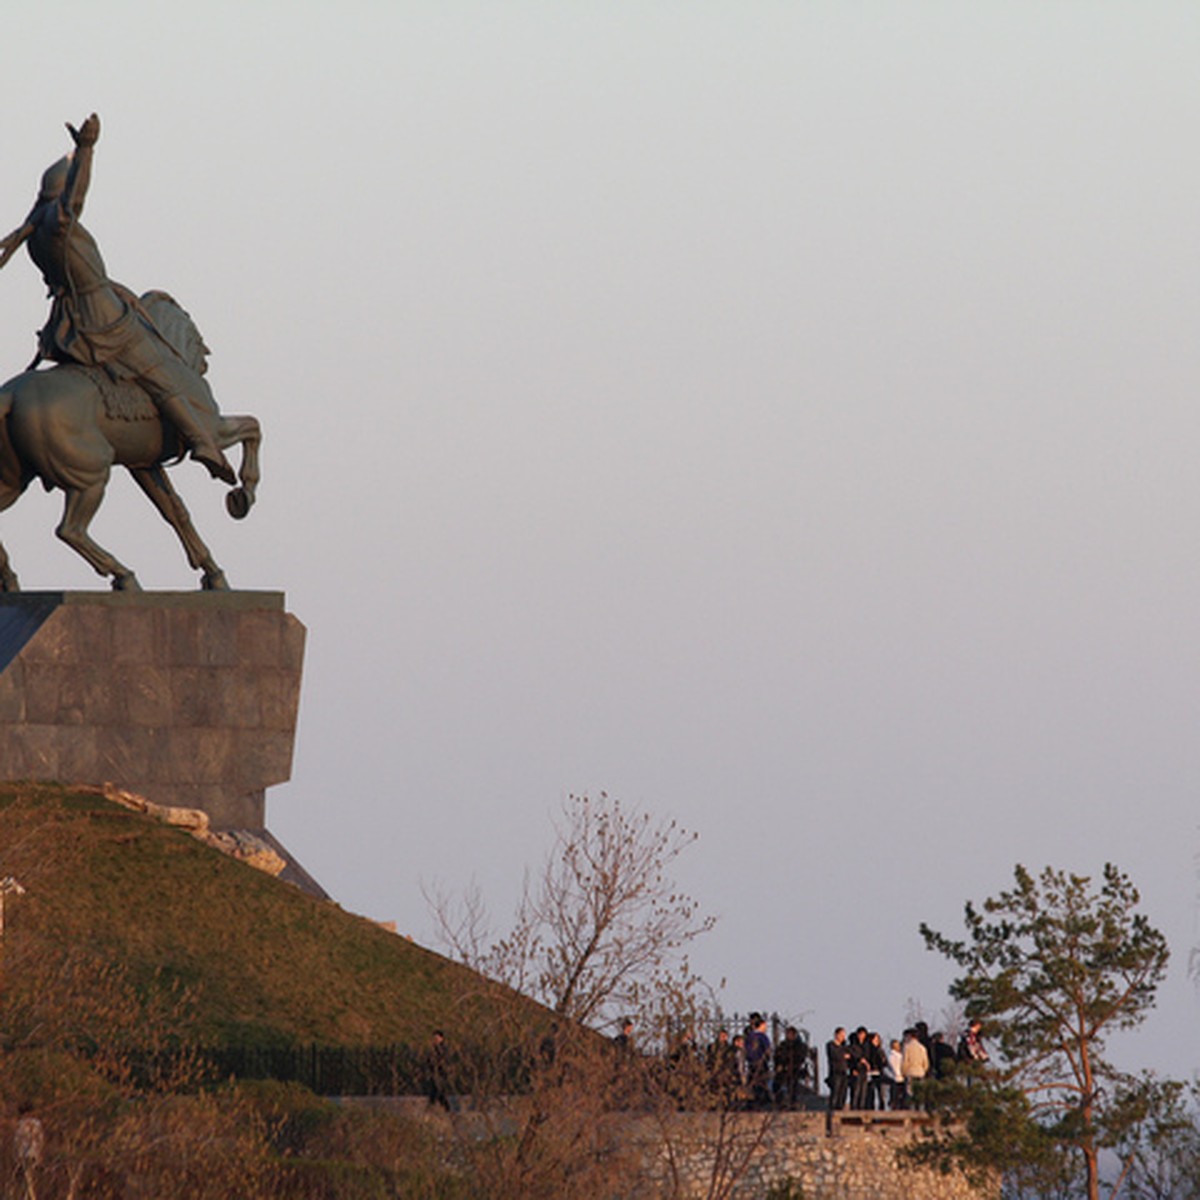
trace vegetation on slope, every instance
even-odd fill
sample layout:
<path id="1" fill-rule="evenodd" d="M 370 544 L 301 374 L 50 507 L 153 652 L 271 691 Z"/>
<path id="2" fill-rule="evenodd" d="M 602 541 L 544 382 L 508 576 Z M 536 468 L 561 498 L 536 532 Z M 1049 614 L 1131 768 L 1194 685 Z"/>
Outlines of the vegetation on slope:
<path id="1" fill-rule="evenodd" d="M 425 1044 L 434 1025 L 471 1025 L 480 1005 L 497 1003 L 494 988 L 485 996 L 477 975 L 363 918 L 349 914 L 205 846 L 183 832 L 113 804 L 98 795 L 49 785 L 1 784 L 0 789 L 0 875 L 13 875 L 27 892 L 8 901 L 3 980 L 10 998 L 22 979 L 43 980 L 52 964 L 55 983 L 37 982 L 40 992 L 63 984 L 65 975 L 116 969 L 143 1004 L 173 996 L 175 1031 L 182 1040 L 202 1043 L 266 1046 L 305 1041 L 331 1045 Z"/>

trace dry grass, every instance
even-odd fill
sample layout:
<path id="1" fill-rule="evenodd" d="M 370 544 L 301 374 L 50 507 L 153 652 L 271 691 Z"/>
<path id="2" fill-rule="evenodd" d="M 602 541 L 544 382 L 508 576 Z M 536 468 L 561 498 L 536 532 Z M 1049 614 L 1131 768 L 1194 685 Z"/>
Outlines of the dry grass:
<path id="1" fill-rule="evenodd" d="M 117 963 L 127 984 L 145 1003 L 164 992 L 186 992 L 193 1002 L 179 1014 L 181 1036 L 206 1043 L 363 1045 L 403 1042 L 424 1046 L 432 1027 L 470 1020 L 479 1003 L 479 978 L 464 967 L 216 852 L 176 830 L 90 794 L 52 786 L 0 784 L 0 876 L 12 874 L 28 889 L 25 896 L 9 901 L 4 972 L 11 976 L 20 963 L 75 960 L 83 953 L 94 968 Z"/>

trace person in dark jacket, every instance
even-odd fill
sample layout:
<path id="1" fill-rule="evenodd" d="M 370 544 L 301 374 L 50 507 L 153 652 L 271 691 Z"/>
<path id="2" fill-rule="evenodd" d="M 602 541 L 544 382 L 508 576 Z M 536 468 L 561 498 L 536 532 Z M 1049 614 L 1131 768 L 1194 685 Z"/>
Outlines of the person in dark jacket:
<path id="1" fill-rule="evenodd" d="M 829 1106 L 831 1111 L 839 1111 L 845 1107 L 849 1087 L 850 1071 L 850 1052 L 845 1028 L 840 1026 L 835 1029 L 833 1038 L 826 1044 L 827 1064 L 828 1068 L 827 1083 L 829 1090 Z"/>
<path id="2" fill-rule="evenodd" d="M 887 1071 L 889 1064 L 887 1052 L 883 1045 L 881 1034 L 873 1031 L 868 1034 L 869 1086 L 866 1107 L 872 1110 L 876 1109 L 883 1110 L 887 1108 Z"/>
<path id="3" fill-rule="evenodd" d="M 931 1058 L 932 1073 L 937 1080 L 947 1079 L 952 1072 L 956 1057 L 954 1049 L 944 1040 L 943 1034 L 939 1031 L 932 1034 L 932 1048 L 933 1052 Z"/>
<path id="4" fill-rule="evenodd" d="M 849 1042 L 851 1085 L 850 1107 L 856 1110 L 865 1110 L 868 1106 L 870 1067 L 870 1047 L 868 1039 L 868 1032 L 864 1026 L 858 1026 Z"/>
<path id="5" fill-rule="evenodd" d="M 749 1030 L 746 1035 L 745 1049 L 747 1068 L 747 1081 L 750 1088 L 752 1105 L 757 1108 L 769 1106 L 771 1098 L 771 1040 L 766 1031 L 767 1019 L 757 1012 L 751 1015 Z"/>
<path id="6" fill-rule="evenodd" d="M 717 1031 L 716 1039 L 709 1046 L 706 1052 L 705 1062 L 710 1090 L 719 1096 L 726 1107 L 731 1107 L 739 1093 L 741 1085 L 737 1052 L 730 1040 L 728 1030 L 722 1028 Z"/>
<path id="7" fill-rule="evenodd" d="M 788 1025 L 786 1029 L 784 1038 L 775 1048 L 774 1090 L 776 1105 L 794 1110 L 807 1078 L 809 1052 L 807 1044 L 800 1038 L 796 1027 Z"/>
<path id="8" fill-rule="evenodd" d="M 427 1051 L 424 1064 L 426 1091 L 430 1104 L 443 1108 L 448 1112 L 454 1110 L 449 1093 L 449 1072 L 448 1053 L 444 1033 L 440 1028 L 433 1031 L 430 1045 Z"/>
<path id="9" fill-rule="evenodd" d="M 981 1040 L 982 1021 L 975 1019 L 970 1022 L 967 1031 L 962 1035 L 957 1050 L 957 1057 L 960 1062 L 983 1064 L 987 1062 L 990 1057 Z"/>

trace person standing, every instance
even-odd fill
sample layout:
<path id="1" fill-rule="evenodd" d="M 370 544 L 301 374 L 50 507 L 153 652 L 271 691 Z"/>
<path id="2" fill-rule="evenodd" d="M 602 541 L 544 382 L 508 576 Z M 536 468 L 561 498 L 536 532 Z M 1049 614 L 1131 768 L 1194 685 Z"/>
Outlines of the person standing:
<path id="1" fill-rule="evenodd" d="M 867 1029 L 860 1025 L 855 1031 L 849 1042 L 851 1085 L 850 1107 L 855 1110 L 865 1110 L 868 1106 L 870 1069 L 870 1048 Z"/>
<path id="2" fill-rule="evenodd" d="M 746 1052 L 747 1074 L 752 1106 L 760 1108 L 768 1107 L 771 1099 L 771 1040 L 766 1031 L 767 1022 L 765 1017 L 756 1012 L 751 1014 L 749 1031 L 746 1037 Z"/>
<path id="3" fill-rule="evenodd" d="M 808 1058 L 808 1047 L 800 1037 L 796 1027 L 790 1025 L 786 1027 L 784 1039 L 775 1047 L 774 1094 L 778 1107 L 795 1108 L 806 1077 Z"/>
<path id="4" fill-rule="evenodd" d="M 19 1117 L 14 1129 L 13 1142 L 14 1153 L 24 1186 L 26 1200 L 36 1200 L 35 1175 L 43 1157 L 45 1141 L 44 1127 L 28 1103 L 22 1103 L 18 1108 Z"/>
<path id="5" fill-rule="evenodd" d="M 613 1043 L 622 1055 L 632 1056 L 634 1049 L 633 1039 L 634 1023 L 632 1017 L 627 1017 L 622 1020 L 621 1031 L 613 1039 Z"/>
<path id="6" fill-rule="evenodd" d="M 933 1034 L 932 1057 L 932 1074 L 938 1080 L 943 1080 L 948 1078 L 952 1072 L 956 1060 L 955 1051 L 945 1040 L 943 1033 L 939 1031 Z"/>
<path id="7" fill-rule="evenodd" d="M 453 1111 L 449 1093 L 449 1074 L 448 1051 L 443 1030 L 434 1029 L 425 1059 L 426 1094 L 431 1105 L 443 1108 L 447 1112 Z"/>
<path id="8" fill-rule="evenodd" d="M 739 1090 L 740 1083 L 736 1050 L 730 1041 L 727 1028 L 720 1028 L 714 1041 L 710 1044 L 706 1053 L 706 1065 L 710 1089 L 722 1098 L 725 1107 L 732 1107 Z"/>
<path id="9" fill-rule="evenodd" d="M 982 1022 L 976 1018 L 970 1022 L 967 1031 L 963 1034 L 958 1047 L 958 1057 L 959 1061 L 981 1065 L 987 1062 L 990 1056 L 981 1041 Z"/>
<path id="10" fill-rule="evenodd" d="M 929 1071 L 930 1064 L 928 1054 L 915 1029 L 905 1030 L 902 1054 L 902 1074 L 905 1082 L 906 1096 L 906 1107 L 918 1107 L 920 1099 L 920 1089 Z"/>
<path id="11" fill-rule="evenodd" d="M 903 1072 L 903 1059 L 901 1043 L 898 1039 L 891 1039 L 888 1055 L 888 1065 L 885 1069 L 885 1076 L 888 1081 L 890 1092 L 888 1100 L 888 1107 L 893 1110 L 906 1108 L 905 1097 L 905 1082 Z"/>
<path id="12" fill-rule="evenodd" d="M 740 1106 L 744 1106 L 749 1097 L 748 1084 L 749 1075 L 746 1048 L 746 1037 L 744 1033 L 739 1033 L 734 1035 L 732 1044 L 734 1053 L 735 1073 L 737 1081 L 737 1096 Z"/>
<path id="13" fill-rule="evenodd" d="M 881 1034 L 872 1030 L 868 1037 L 869 1087 L 866 1107 L 872 1110 L 876 1109 L 883 1110 L 888 1107 L 885 1092 L 888 1057 L 883 1047 Z"/>
<path id="14" fill-rule="evenodd" d="M 850 1068 L 850 1052 L 845 1028 L 840 1026 L 835 1029 L 833 1037 L 826 1045 L 827 1065 L 828 1069 L 827 1082 L 829 1089 L 829 1107 L 831 1112 L 841 1111 L 845 1106 L 849 1088 Z"/>

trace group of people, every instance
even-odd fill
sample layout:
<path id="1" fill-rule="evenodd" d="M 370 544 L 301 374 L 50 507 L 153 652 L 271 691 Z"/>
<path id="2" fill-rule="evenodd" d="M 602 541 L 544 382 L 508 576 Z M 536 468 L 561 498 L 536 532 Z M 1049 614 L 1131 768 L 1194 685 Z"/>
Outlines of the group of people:
<path id="1" fill-rule="evenodd" d="M 930 1033 L 926 1022 L 921 1021 L 905 1031 L 902 1040 L 893 1039 L 885 1050 L 881 1035 L 860 1025 L 850 1036 L 844 1027 L 837 1027 L 826 1047 L 830 1111 L 838 1111 L 848 1106 L 854 1110 L 903 1109 L 920 1106 L 922 1086 L 927 1079 L 945 1079 L 956 1064 L 962 1062 L 985 1063 L 989 1057 L 981 1039 L 982 1022 L 973 1019 L 955 1047 L 947 1042 L 941 1032 Z"/>
<path id="2" fill-rule="evenodd" d="M 927 1023 L 920 1020 L 887 1046 L 881 1035 L 861 1025 L 851 1033 L 839 1026 L 826 1046 L 828 1103 L 830 1110 L 896 1110 L 919 1107 L 924 1080 L 946 1078 L 956 1062 L 986 1063 L 988 1055 L 981 1038 L 982 1022 L 973 1020 L 954 1046 L 939 1032 L 930 1033 Z M 702 1054 L 691 1031 L 686 1033 L 667 1056 L 667 1067 L 693 1073 L 700 1066 L 709 1087 L 721 1091 L 731 1103 L 750 1108 L 809 1108 L 809 1098 L 818 1095 L 817 1055 L 795 1026 L 787 1026 L 782 1039 L 772 1046 L 766 1017 L 754 1012 L 742 1032 L 732 1034 L 722 1027 Z M 614 1041 L 627 1054 L 633 1047 L 633 1022 L 627 1019 Z"/>
<path id="3" fill-rule="evenodd" d="M 740 1099 L 746 1107 L 772 1107 L 796 1108 L 803 1103 L 802 1097 L 814 1093 L 814 1073 L 810 1048 L 795 1026 L 787 1025 L 783 1038 L 773 1048 L 767 1029 L 767 1019 L 759 1013 L 753 1013 L 743 1031 L 732 1036 L 726 1028 L 719 1029 L 714 1040 L 706 1050 L 705 1061 L 710 1078 L 732 1098 Z"/>
<path id="4" fill-rule="evenodd" d="M 766 1017 L 753 1012 L 742 1031 L 731 1035 L 727 1027 L 718 1029 L 712 1042 L 702 1048 L 691 1028 L 679 1037 L 661 1062 L 666 1071 L 666 1083 L 684 1108 L 696 1099 L 696 1088 L 718 1097 L 731 1107 L 759 1108 L 776 1107 L 796 1108 L 802 1106 L 804 1096 L 815 1094 L 816 1057 L 795 1026 L 787 1026 L 783 1037 L 773 1047 Z M 623 1058 L 634 1053 L 634 1022 L 627 1018 L 613 1041 Z M 639 1059 L 644 1065 L 656 1060 Z"/>

